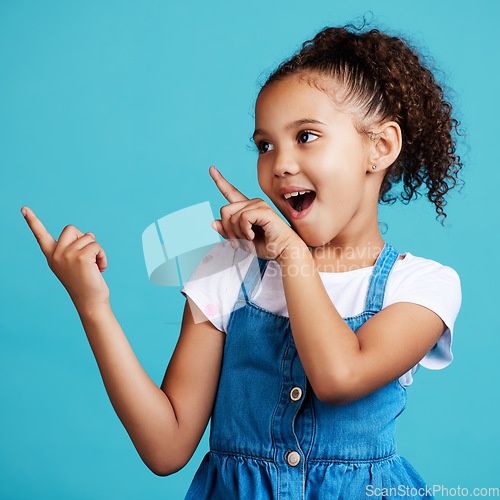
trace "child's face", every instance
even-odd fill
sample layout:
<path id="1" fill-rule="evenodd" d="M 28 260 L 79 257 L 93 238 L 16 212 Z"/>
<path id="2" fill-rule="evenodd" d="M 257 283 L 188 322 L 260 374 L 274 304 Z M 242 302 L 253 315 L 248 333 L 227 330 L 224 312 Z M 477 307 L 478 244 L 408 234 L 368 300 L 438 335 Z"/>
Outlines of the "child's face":
<path id="1" fill-rule="evenodd" d="M 258 178 L 261 188 L 306 243 L 312 247 L 323 246 L 341 234 L 351 240 L 353 234 L 362 230 L 370 213 L 377 209 L 378 193 L 374 194 L 367 184 L 368 173 L 371 166 L 369 158 L 372 150 L 369 139 L 356 130 L 352 114 L 335 106 L 327 93 L 312 86 L 305 79 L 294 75 L 274 83 L 262 91 L 256 103 L 255 124 L 256 132 L 254 139 L 259 149 L 258 168 Z M 289 205 L 296 205 L 293 197 L 286 200 L 280 191 L 289 187 L 315 191 L 315 196 L 311 206 L 301 212 L 294 211 Z M 310 195 L 304 202 L 304 208 L 314 195 Z"/>

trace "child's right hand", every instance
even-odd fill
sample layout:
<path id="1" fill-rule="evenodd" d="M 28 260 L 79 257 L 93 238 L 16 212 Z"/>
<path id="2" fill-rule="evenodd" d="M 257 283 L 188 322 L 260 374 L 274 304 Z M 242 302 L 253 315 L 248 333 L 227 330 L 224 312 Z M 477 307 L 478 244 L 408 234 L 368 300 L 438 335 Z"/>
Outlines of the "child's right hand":
<path id="1" fill-rule="evenodd" d="M 33 212 L 27 206 L 20 209 L 37 240 L 50 268 L 66 289 L 77 309 L 86 308 L 97 305 L 109 304 L 109 290 L 101 274 L 107 268 L 107 261 L 105 253 L 101 246 L 95 241 L 95 236 L 91 233 L 84 234 L 75 227 L 71 225 L 66 226 L 61 233 L 58 242 L 53 238 Z"/>

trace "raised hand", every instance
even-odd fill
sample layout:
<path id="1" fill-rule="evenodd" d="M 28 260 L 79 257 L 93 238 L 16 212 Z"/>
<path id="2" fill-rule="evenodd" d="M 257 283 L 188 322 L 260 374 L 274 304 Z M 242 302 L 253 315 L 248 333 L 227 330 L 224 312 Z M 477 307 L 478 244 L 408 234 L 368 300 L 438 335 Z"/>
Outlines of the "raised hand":
<path id="1" fill-rule="evenodd" d="M 68 292 L 77 309 L 91 307 L 95 305 L 109 304 L 109 290 L 101 274 L 107 268 L 107 261 L 105 253 L 101 246 L 95 241 L 95 236 L 89 232 L 85 234 L 72 225 L 66 226 L 61 233 L 57 242 L 49 233 L 41 222 L 29 207 L 23 207 L 21 211 L 32 232 L 37 240 L 50 268 L 61 282 Z"/>
<path id="2" fill-rule="evenodd" d="M 221 219 L 213 221 L 212 226 L 223 238 L 235 241 L 234 248 L 238 247 L 240 242 L 251 252 L 255 251 L 258 257 L 268 260 L 278 260 L 285 248 L 292 243 L 297 242 L 304 243 L 299 235 L 274 211 L 270 205 L 260 198 L 255 198 L 250 200 L 226 180 L 213 165 L 209 171 L 219 190 L 230 203 L 221 208 Z"/>

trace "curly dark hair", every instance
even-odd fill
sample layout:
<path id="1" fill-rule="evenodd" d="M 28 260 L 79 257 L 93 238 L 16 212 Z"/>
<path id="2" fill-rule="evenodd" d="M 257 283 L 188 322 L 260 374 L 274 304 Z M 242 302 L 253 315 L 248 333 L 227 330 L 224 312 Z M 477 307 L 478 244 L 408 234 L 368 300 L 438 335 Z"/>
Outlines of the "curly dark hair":
<path id="1" fill-rule="evenodd" d="M 422 194 L 418 189 L 425 183 L 428 199 L 436 206 L 437 218 L 442 217 L 442 224 L 447 216 L 443 209 L 447 203 L 444 198 L 450 189 L 463 182 L 457 176 L 463 165 L 460 158 L 456 153 L 456 135 L 461 135 L 458 130 L 459 122 L 451 116 L 452 106 L 445 98 L 442 87 L 437 83 L 433 73 L 424 63 L 423 58 L 411 44 L 400 36 L 393 37 L 376 29 L 364 31 L 364 24 L 359 29 L 350 23 L 342 27 L 328 27 L 319 32 L 314 38 L 303 43 L 300 51 L 284 62 L 271 74 L 261 89 L 292 74 L 315 73 L 332 77 L 344 87 L 343 103 L 352 103 L 360 112 L 363 119 L 357 124 L 358 132 L 370 134 L 370 124 L 391 120 L 398 123 L 402 131 L 403 143 L 401 151 L 397 159 L 387 170 L 380 189 L 379 202 L 392 203 L 399 199 L 406 203 Z M 392 186 L 398 183 L 403 179 L 403 189 L 397 197 L 391 193 Z"/>

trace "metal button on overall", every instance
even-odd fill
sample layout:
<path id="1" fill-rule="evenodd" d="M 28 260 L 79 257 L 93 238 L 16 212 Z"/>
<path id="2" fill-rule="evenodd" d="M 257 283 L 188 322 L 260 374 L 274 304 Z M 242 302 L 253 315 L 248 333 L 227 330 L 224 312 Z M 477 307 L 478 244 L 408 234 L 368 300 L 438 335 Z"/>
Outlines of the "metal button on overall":
<path id="1" fill-rule="evenodd" d="M 302 390 L 300 387 L 296 386 L 290 392 L 290 398 L 292 402 L 295 402 L 301 399 L 302 395 Z"/>
<path id="2" fill-rule="evenodd" d="M 300 454 L 296 451 L 291 451 L 287 456 L 287 462 L 290 466 L 294 467 L 298 465 L 301 459 Z"/>

